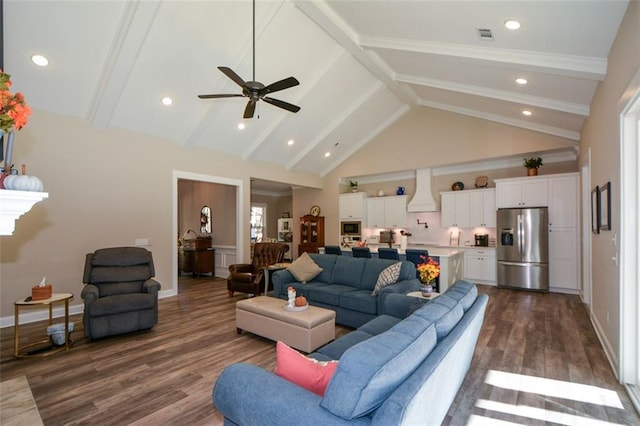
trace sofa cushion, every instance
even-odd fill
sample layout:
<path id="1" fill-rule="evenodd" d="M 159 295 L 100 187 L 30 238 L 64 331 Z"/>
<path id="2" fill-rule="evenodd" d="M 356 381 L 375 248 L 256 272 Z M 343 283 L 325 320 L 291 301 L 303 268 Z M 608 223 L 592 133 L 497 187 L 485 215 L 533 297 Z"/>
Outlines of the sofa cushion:
<path id="1" fill-rule="evenodd" d="M 418 316 L 435 323 L 438 341 L 440 341 L 449 334 L 450 331 L 455 327 L 462 317 L 464 313 L 461 304 L 457 303 L 451 308 L 444 304 L 440 303 L 443 296 L 442 295 L 414 312 L 413 316 Z"/>
<path id="2" fill-rule="evenodd" d="M 353 331 L 326 345 L 316 351 L 308 356 L 320 360 L 326 360 L 330 359 L 335 360 L 339 360 L 342 355 L 351 347 L 372 337 L 372 335 L 361 331 L 359 329 Z M 319 354 L 323 356 L 318 356 Z"/>
<path id="3" fill-rule="evenodd" d="M 374 288 L 371 294 L 373 296 L 377 295 L 380 290 L 385 287 L 396 282 L 397 282 L 402 264 L 401 262 L 397 262 L 382 270 L 379 274 Z"/>
<path id="4" fill-rule="evenodd" d="M 341 296 L 345 293 L 356 291 L 354 287 L 346 285 L 340 285 L 330 284 L 322 286 L 318 285 L 308 290 L 309 299 L 315 302 L 327 305 L 339 306 Z"/>
<path id="5" fill-rule="evenodd" d="M 342 257 L 342 256 L 326 254 L 310 253 L 309 256 L 324 270 L 313 280 L 320 281 L 326 283 L 330 283 L 332 278 L 333 271 L 337 259 Z"/>
<path id="6" fill-rule="evenodd" d="M 156 299 L 155 295 L 144 293 L 128 294 L 116 295 L 105 297 L 101 297 L 91 303 L 88 307 L 88 314 L 92 317 L 97 317 L 107 315 L 114 315 L 123 313 L 148 309 L 154 309 L 156 305 Z"/>
<path id="7" fill-rule="evenodd" d="M 306 357 L 282 342 L 278 341 L 276 347 L 276 353 L 277 359 L 274 374 L 275 374 L 310 391 L 322 396 L 338 365 L 338 361 L 318 361 L 314 359 Z"/>
<path id="8" fill-rule="evenodd" d="M 143 281 L 135 281 L 133 282 L 102 282 L 94 284 L 99 290 L 99 297 L 103 297 L 116 295 L 123 294 L 144 293 L 143 288 Z"/>
<path id="9" fill-rule="evenodd" d="M 339 299 L 339 306 L 349 310 L 371 314 L 377 314 L 377 298 L 370 293 L 369 290 L 355 290 L 353 291 L 342 293 Z"/>
<path id="10" fill-rule="evenodd" d="M 293 287 L 296 291 L 297 296 L 302 296 L 309 297 L 309 291 L 314 288 L 327 286 L 326 283 L 314 280 L 306 283 L 302 283 L 294 281 L 287 285 Z M 287 289 L 285 287 L 284 291 L 284 295 L 288 294 L 287 293 Z"/>
<path id="11" fill-rule="evenodd" d="M 366 415 L 377 408 L 424 360 L 436 345 L 436 332 L 435 325 L 418 316 L 412 316 L 402 321 L 386 332 L 364 341 L 348 349 L 344 354 L 321 402 L 321 406 L 337 416 L 349 420 Z"/>
<path id="12" fill-rule="evenodd" d="M 287 269 L 293 276 L 297 281 L 304 283 L 311 280 L 315 277 L 322 272 L 322 268 L 305 252 L 292 263 Z"/>
<path id="13" fill-rule="evenodd" d="M 461 280 L 457 282 L 451 287 L 447 291 L 445 295 L 455 300 L 460 302 L 465 312 L 472 306 L 476 299 L 478 295 L 478 291 L 476 286 L 468 281 Z"/>
<path id="14" fill-rule="evenodd" d="M 138 281 L 145 281 L 153 276 L 149 264 L 145 265 L 137 265 L 125 267 L 119 266 L 101 266 L 93 267 L 90 272 L 89 282 L 94 284 L 99 283 L 129 282 Z"/>
<path id="15" fill-rule="evenodd" d="M 141 247 L 118 247 L 112 248 L 99 249 L 94 252 L 91 261 L 92 266 L 124 266 L 145 265 L 151 262 L 151 256 L 149 251 Z"/>
<path id="16" fill-rule="evenodd" d="M 362 272 L 366 262 L 372 259 L 356 258 L 352 258 L 345 256 L 335 256 L 337 257 L 330 283 L 333 284 L 346 285 L 356 289 L 361 288 L 360 284 L 362 277 Z M 374 288 L 372 283 L 372 285 L 370 289 Z"/>
<path id="17" fill-rule="evenodd" d="M 380 334 L 388 330 L 400 322 L 401 320 L 392 316 L 386 315 L 380 315 L 358 328 L 358 331 L 369 334 L 372 336 Z"/>

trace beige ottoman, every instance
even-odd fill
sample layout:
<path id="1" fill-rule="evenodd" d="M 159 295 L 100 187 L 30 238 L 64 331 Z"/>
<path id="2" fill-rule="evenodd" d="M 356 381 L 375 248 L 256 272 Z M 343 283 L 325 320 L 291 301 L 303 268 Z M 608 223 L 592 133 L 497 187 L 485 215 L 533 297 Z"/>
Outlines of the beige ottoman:
<path id="1" fill-rule="evenodd" d="M 327 309 L 311 306 L 305 311 L 292 312 L 284 310 L 285 300 L 267 296 L 259 296 L 242 300 L 236 303 L 236 325 L 238 333 L 244 330 L 275 341 L 280 340 L 290 346 L 308 353 L 335 339 L 335 312 Z"/>

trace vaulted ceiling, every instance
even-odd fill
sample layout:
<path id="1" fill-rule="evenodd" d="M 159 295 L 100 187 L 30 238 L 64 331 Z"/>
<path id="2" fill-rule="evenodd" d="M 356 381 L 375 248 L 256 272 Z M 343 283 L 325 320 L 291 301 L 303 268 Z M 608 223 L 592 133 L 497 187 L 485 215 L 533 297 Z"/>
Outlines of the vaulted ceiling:
<path id="1" fill-rule="evenodd" d="M 252 2 L 243 0 L 225 1 L 100 1 L 4 0 L 4 66 L 13 77 L 14 89 L 23 92 L 32 107 L 82 118 L 93 128 L 118 127 L 170 139 L 187 149 L 197 146 L 237 154 L 244 159 L 272 162 L 289 169 L 326 174 L 412 108 L 433 107 L 558 136 L 578 141 L 596 86 L 606 75 L 608 54 L 629 2 L 614 0 L 572 1 L 402 1 L 286 0 L 258 1 L 256 5 L 256 80 L 266 85 L 293 75 L 301 84 L 269 96 L 301 106 L 297 115 L 259 101 L 254 119 L 242 119 L 246 98 L 200 100 L 196 95 L 212 93 L 242 93 L 239 87 L 216 68 L 227 65 L 245 80 L 252 80 Z M 49 66 L 39 68 L 30 61 L 36 52 L 49 58 Z M 507 19 L 517 19 L 522 27 L 512 32 L 503 26 Z M 173 98 L 170 107 L 160 103 L 163 97 Z M 479 30 L 492 35 L 491 39 L 481 39 Z M 516 77 L 528 80 L 526 85 L 515 84 Z M 522 110 L 532 111 L 532 116 L 523 116 Z"/>

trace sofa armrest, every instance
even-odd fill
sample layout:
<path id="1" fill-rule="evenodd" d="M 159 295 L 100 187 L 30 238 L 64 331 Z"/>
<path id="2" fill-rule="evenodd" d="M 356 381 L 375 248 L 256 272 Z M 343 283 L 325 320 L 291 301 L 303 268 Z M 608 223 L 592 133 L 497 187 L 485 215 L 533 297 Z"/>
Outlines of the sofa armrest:
<path id="1" fill-rule="evenodd" d="M 231 274 L 238 273 L 255 273 L 254 268 L 252 264 L 233 264 L 229 266 L 229 271 Z"/>
<path id="2" fill-rule="evenodd" d="M 143 284 L 143 292 L 144 292 L 157 295 L 159 291 L 161 288 L 161 284 L 157 281 L 154 279 L 147 279 Z"/>
<path id="3" fill-rule="evenodd" d="M 407 317 L 418 308 L 429 302 L 429 300 L 417 297 L 406 296 L 405 294 L 387 294 L 383 302 L 379 315 L 387 315 L 402 319 Z"/>
<path id="4" fill-rule="evenodd" d="M 90 284 L 86 284 L 83 288 L 81 292 L 81 297 L 84 301 L 84 304 L 87 305 L 98 299 L 100 297 L 99 292 L 99 290 L 97 286 Z"/>
<path id="5" fill-rule="evenodd" d="M 225 368 L 217 380 L 213 390 L 213 402 L 220 413 L 234 424 L 246 426 L 260 426 L 299 425 L 310 424 L 327 425 L 354 424 L 332 414 L 320 406 L 321 397 L 255 365 L 240 363 Z M 364 424 L 370 424 L 370 418 L 357 419 Z"/>
<path id="6" fill-rule="evenodd" d="M 275 297 L 281 297 L 287 294 L 287 289 L 290 283 L 297 282 L 291 273 L 286 269 L 282 269 L 274 272 L 271 276 L 271 281 L 273 284 L 274 293 Z"/>
<path id="7" fill-rule="evenodd" d="M 391 285 L 387 286 L 380 290 L 378 297 L 377 305 L 378 315 L 385 314 L 384 310 L 385 310 L 384 306 L 387 297 L 394 294 L 405 295 L 410 292 L 417 291 L 420 289 L 420 281 L 415 278 L 411 278 L 413 279 L 399 281 Z M 403 318 L 407 315 L 399 316 L 387 313 L 388 314 L 399 318 Z"/>

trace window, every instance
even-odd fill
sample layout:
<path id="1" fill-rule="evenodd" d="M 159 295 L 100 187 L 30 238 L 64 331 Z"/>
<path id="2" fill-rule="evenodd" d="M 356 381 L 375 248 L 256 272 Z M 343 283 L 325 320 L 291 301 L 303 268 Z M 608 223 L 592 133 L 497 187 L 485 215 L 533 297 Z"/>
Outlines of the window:
<path id="1" fill-rule="evenodd" d="M 255 204 L 251 206 L 250 224 L 251 224 L 250 236 L 252 242 L 261 241 L 266 235 L 266 220 L 267 208 L 265 204 Z"/>

